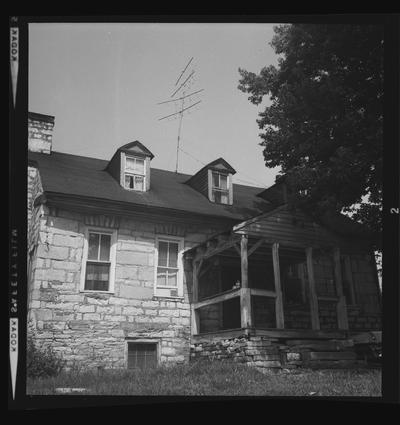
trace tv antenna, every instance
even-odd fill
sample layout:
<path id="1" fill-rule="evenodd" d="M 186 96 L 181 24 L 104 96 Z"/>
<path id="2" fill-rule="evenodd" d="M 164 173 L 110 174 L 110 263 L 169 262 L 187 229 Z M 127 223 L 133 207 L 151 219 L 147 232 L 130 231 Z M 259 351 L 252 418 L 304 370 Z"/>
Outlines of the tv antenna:
<path id="1" fill-rule="evenodd" d="M 158 103 L 160 105 L 174 103 L 175 107 L 179 101 L 179 110 L 163 117 L 159 118 L 159 121 L 174 117 L 174 119 L 179 118 L 176 155 L 176 167 L 175 172 L 178 173 L 179 155 L 180 145 L 183 117 L 185 112 L 197 105 L 201 102 L 201 100 L 195 101 L 197 98 L 192 98 L 205 90 L 201 89 L 193 91 L 192 87 L 194 84 L 194 78 L 195 70 L 190 66 L 194 58 L 192 57 L 181 72 L 175 83 L 173 90 L 174 90 L 169 99 Z M 186 92 L 191 91 L 190 93 Z M 174 97 L 179 96 L 181 97 Z"/>

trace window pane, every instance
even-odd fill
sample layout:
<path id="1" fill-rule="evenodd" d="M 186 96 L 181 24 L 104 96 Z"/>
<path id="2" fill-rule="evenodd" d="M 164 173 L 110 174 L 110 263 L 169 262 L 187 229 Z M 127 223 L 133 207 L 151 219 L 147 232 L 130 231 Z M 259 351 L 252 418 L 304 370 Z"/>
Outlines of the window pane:
<path id="1" fill-rule="evenodd" d="M 135 183 L 134 188 L 135 190 L 139 190 L 143 191 L 144 180 L 143 176 L 139 176 L 135 175 L 134 178 Z"/>
<path id="2" fill-rule="evenodd" d="M 128 343 L 128 368 L 148 369 L 149 368 L 156 367 L 157 363 L 157 357 L 156 344 L 152 343 Z"/>
<path id="3" fill-rule="evenodd" d="M 177 286 L 177 271 L 169 270 L 168 271 L 168 286 Z"/>
<path id="4" fill-rule="evenodd" d="M 221 192 L 221 203 L 226 204 L 228 204 L 228 194 L 225 192 Z"/>
<path id="5" fill-rule="evenodd" d="M 144 159 L 126 157 L 126 170 L 132 172 L 144 175 Z"/>
<path id="6" fill-rule="evenodd" d="M 102 234 L 101 236 L 100 253 L 100 260 L 105 261 L 109 261 L 110 257 L 110 251 L 111 239 L 111 235 Z"/>
<path id="7" fill-rule="evenodd" d="M 107 291 L 109 282 L 109 264 L 99 264 L 87 263 L 86 269 L 85 290 L 100 290 Z"/>
<path id="8" fill-rule="evenodd" d="M 161 241 L 159 242 L 158 259 L 158 265 L 161 266 L 167 266 L 168 244 L 169 243 Z"/>
<path id="9" fill-rule="evenodd" d="M 134 170 L 139 174 L 144 174 L 144 160 L 142 159 L 136 159 L 135 163 L 135 167 Z"/>
<path id="10" fill-rule="evenodd" d="M 131 189 L 135 188 L 134 187 L 134 181 L 133 176 L 127 175 L 125 175 L 125 187 Z"/>
<path id="11" fill-rule="evenodd" d="M 134 158 L 130 158 L 126 157 L 126 169 L 129 170 L 134 170 L 135 168 L 135 160 Z"/>
<path id="12" fill-rule="evenodd" d="M 169 261 L 168 266 L 171 267 L 177 267 L 178 248 L 178 244 L 176 243 L 170 242 L 169 245 Z"/>
<path id="13" fill-rule="evenodd" d="M 162 269 L 158 268 L 157 271 L 157 286 L 167 286 L 166 276 L 167 274 L 165 269 Z"/>
<path id="14" fill-rule="evenodd" d="M 214 201 L 217 203 L 221 203 L 221 192 L 219 191 L 215 191 L 215 190 L 213 191 Z"/>
<path id="15" fill-rule="evenodd" d="M 218 188 L 219 186 L 219 174 L 215 172 L 213 172 L 212 175 L 213 187 L 214 187 Z"/>
<path id="16" fill-rule="evenodd" d="M 100 235 L 96 233 L 89 233 L 88 255 L 88 260 L 96 260 L 98 259 L 99 239 Z"/>
<path id="17" fill-rule="evenodd" d="M 225 175 L 220 175 L 220 188 L 222 189 L 226 189 L 224 190 L 228 189 L 227 182 L 227 176 Z"/>

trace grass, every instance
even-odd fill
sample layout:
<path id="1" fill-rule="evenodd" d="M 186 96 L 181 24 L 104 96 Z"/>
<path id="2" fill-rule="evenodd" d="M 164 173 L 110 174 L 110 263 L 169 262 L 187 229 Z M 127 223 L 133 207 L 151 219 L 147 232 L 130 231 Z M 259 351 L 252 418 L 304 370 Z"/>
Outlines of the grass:
<path id="1" fill-rule="evenodd" d="M 200 396 L 218 395 L 227 396 L 362 396 L 377 397 L 381 396 L 381 371 L 376 369 L 344 370 L 337 369 L 325 370 L 297 370 L 293 372 L 261 372 L 255 368 L 232 362 L 195 362 L 187 364 L 172 366 L 163 366 L 153 370 L 142 371 L 124 370 L 109 370 L 101 373 L 93 372 L 63 372 L 56 377 L 48 378 L 29 378 L 27 382 L 27 394 L 34 395 L 43 395 L 58 394 L 55 388 L 87 388 L 85 395 L 171 395 Z"/>

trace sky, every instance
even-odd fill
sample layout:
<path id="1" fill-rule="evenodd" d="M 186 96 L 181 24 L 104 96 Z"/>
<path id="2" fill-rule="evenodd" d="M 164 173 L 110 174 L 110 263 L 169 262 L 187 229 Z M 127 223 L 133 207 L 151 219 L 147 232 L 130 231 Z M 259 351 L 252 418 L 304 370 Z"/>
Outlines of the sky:
<path id="1" fill-rule="evenodd" d="M 277 57 L 269 44 L 272 38 L 274 24 L 196 23 L 35 23 L 29 25 L 29 111 L 56 116 L 52 150 L 110 160 L 118 147 L 137 139 L 153 153 L 152 167 L 175 171 L 179 115 L 161 120 L 164 116 L 177 112 L 181 102 L 158 103 L 168 100 L 187 75 L 194 71 L 190 86 L 183 87 L 174 98 L 181 96 L 185 88 L 187 93 L 203 89 L 201 93 L 185 99 L 184 108 L 201 101 L 184 113 L 182 122 L 178 171 L 192 175 L 206 164 L 220 157 L 224 158 L 237 172 L 233 179 L 235 183 L 269 188 L 274 183 L 278 169 L 265 168 L 257 123 L 258 114 L 269 102 L 268 98 L 259 106 L 251 105 L 248 95 L 237 89 L 240 77 L 238 67 L 257 73 L 265 66 L 277 64 Z M 178 77 L 192 57 L 192 61 L 177 86 Z"/>

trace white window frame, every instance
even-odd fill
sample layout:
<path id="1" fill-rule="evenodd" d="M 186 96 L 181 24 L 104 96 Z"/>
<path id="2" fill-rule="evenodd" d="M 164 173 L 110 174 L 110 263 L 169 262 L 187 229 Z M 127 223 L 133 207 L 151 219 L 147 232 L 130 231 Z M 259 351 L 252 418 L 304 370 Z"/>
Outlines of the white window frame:
<path id="1" fill-rule="evenodd" d="M 154 295 L 158 297 L 173 298 L 183 298 L 183 275 L 184 271 L 183 266 L 184 239 L 184 238 L 169 236 L 156 236 L 155 241 L 155 251 L 154 274 Z M 159 247 L 159 242 L 173 242 L 178 243 L 178 251 L 177 264 L 178 268 L 177 275 L 177 286 L 163 286 L 157 287 L 157 271 L 158 267 Z M 161 295 L 157 292 L 157 288 L 162 289 L 177 289 L 177 297 L 171 296 Z"/>
<path id="2" fill-rule="evenodd" d="M 117 236 L 117 230 L 103 228 L 90 226 L 85 229 L 85 233 L 83 250 L 82 261 L 81 273 L 80 292 L 93 293 L 114 293 L 115 279 L 116 258 Z M 86 268 L 88 259 L 88 249 L 89 233 L 96 233 L 109 235 L 111 236 L 110 249 L 110 260 L 109 283 L 109 288 L 107 291 L 97 290 L 89 290 L 85 289 Z"/>
<path id="3" fill-rule="evenodd" d="M 231 193 L 230 174 L 225 173 L 214 170 L 211 170 L 211 195 L 213 202 L 223 205 L 230 205 Z M 214 177 L 213 175 L 214 173 L 218 175 L 219 186 L 220 186 L 220 177 L 221 175 L 226 177 L 227 183 L 227 189 L 222 189 L 218 187 L 214 186 Z M 220 202 L 215 201 L 214 191 L 217 191 L 222 193 L 226 193 L 227 198 L 227 202 L 226 203 Z"/>
<path id="4" fill-rule="evenodd" d="M 138 156 L 127 154 L 124 155 L 123 166 L 123 185 L 124 189 L 133 191 L 137 191 L 142 192 L 146 191 L 146 158 Z M 126 175 L 131 176 L 138 176 L 143 177 L 143 190 L 127 187 L 126 188 L 125 179 Z M 127 170 L 127 159 L 140 160 L 144 161 L 143 162 L 143 174 L 134 173 L 134 172 Z"/>

